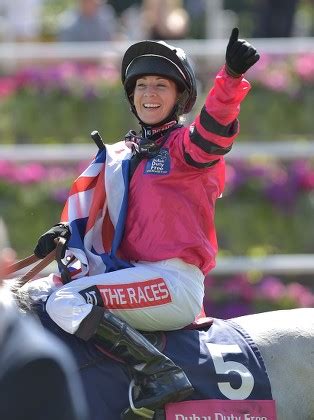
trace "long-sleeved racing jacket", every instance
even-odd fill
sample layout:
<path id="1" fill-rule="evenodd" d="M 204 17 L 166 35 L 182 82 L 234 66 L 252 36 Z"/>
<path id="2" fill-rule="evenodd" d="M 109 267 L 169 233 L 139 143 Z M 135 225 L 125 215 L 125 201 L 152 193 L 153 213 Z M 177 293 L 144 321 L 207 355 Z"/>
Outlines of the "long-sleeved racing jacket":
<path id="1" fill-rule="evenodd" d="M 215 201 L 223 192 L 225 180 L 225 165 L 223 155 L 230 151 L 234 140 L 239 131 L 238 116 L 241 102 L 251 88 L 249 82 L 242 77 L 234 79 L 228 75 L 223 67 L 216 76 L 214 84 L 207 97 L 201 112 L 190 126 L 177 128 L 172 131 L 156 157 L 149 159 L 143 159 L 137 167 L 130 181 L 128 209 L 124 234 L 120 249 L 124 258 L 131 261 L 158 261 L 173 258 L 179 258 L 198 267 L 206 274 L 215 266 L 215 258 L 217 251 L 217 243 L 214 219 Z"/>

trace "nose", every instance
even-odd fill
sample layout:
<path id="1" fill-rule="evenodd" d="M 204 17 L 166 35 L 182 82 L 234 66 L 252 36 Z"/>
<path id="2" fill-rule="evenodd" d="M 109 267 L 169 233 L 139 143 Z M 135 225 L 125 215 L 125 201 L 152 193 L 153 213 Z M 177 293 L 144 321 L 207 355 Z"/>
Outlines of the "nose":
<path id="1" fill-rule="evenodd" d="M 153 86 L 147 86 L 144 93 L 145 96 L 155 95 L 156 93 L 156 88 Z"/>

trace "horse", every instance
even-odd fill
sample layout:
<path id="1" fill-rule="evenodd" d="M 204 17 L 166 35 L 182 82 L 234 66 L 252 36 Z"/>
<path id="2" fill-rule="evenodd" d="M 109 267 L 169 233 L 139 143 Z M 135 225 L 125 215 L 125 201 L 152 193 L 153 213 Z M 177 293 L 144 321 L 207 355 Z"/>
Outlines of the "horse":
<path id="1" fill-rule="evenodd" d="M 231 401 L 265 399 L 275 401 L 277 420 L 314 420 L 314 308 L 300 308 L 298 309 L 280 310 L 255 314 L 224 320 L 214 318 L 199 323 L 196 328 L 166 332 L 146 333 L 146 336 L 171 359 L 183 368 L 195 389 L 189 400 L 194 402 L 215 398 Z M 90 420 L 119 420 L 121 412 L 132 403 L 132 378 L 129 369 L 122 363 L 103 353 L 92 340 L 86 342 L 64 331 L 55 324 L 44 310 L 44 304 L 29 305 L 29 297 L 18 293 L 16 288 L 10 288 L 14 291 L 14 296 L 21 308 L 34 312 L 44 327 L 64 342 L 71 351 L 77 363 L 90 411 Z M 262 380 L 254 378 L 249 364 L 239 358 L 243 341 L 247 341 L 256 350 L 253 358 L 257 355 Z M 220 420 L 254 419 L 273 420 L 276 417 L 251 417 L 221 416 L 217 414 L 214 418 Z M 221 333 L 221 328 L 226 327 L 232 331 L 236 331 L 237 337 L 232 345 L 225 339 L 226 333 Z M 178 415 L 175 419 L 212 419 L 212 417 L 186 417 Z M 163 410 L 153 418 L 165 418 Z M 215 336 L 223 339 L 214 345 Z M 144 419 L 135 413 L 133 419 Z M 225 354 L 230 347 L 232 356 Z"/>

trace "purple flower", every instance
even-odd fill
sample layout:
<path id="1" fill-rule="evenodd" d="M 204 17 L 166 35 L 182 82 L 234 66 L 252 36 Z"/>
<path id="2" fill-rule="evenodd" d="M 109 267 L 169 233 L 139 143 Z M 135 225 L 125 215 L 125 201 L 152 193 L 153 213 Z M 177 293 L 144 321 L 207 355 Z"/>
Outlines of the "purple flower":
<path id="1" fill-rule="evenodd" d="M 260 163 L 256 163 L 256 164 L 248 166 L 248 176 L 251 177 L 262 178 L 266 178 L 268 177 L 270 172 L 270 168 L 268 164 L 264 164 L 264 165 Z"/>
<path id="2" fill-rule="evenodd" d="M 231 193 L 245 185 L 247 181 L 247 177 L 245 165 L 241 162 L 235 162 L 232 164 L 227 164 L 226 167 L 226 184 L 227 188 Z"/>
<path id="3" fill-rule="evenodd" d="M 252 301 L 255 296 L 255 292 L 253 287 L 248 280 L 247 276 L 245 275 L 238 275 L 226 281 L 224 287 L 224 292 L 228 295 L 233 296 L 231 297 L 237 296 L 246 301 Z"/>
<path id="4" fill-rule="evenodd" d="M 278 168 L 278 170 L 272 173 L 272 177 L 268 180 L 268 184 L 266 185 L 264 190 L 265 196 L 271 200 L 274 204 L 282 210 L 287 211 L 292 210 L 295 203 L 298 191 L 296 179 L 292 176 L 289 176 L 288 172 L 283 168 Z"/>

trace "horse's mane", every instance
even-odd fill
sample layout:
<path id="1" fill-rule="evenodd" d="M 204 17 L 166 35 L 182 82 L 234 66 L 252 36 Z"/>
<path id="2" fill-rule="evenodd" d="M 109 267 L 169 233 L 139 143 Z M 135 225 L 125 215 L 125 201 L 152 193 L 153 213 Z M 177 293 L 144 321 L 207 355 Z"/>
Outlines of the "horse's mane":
<path id="1" fill-rule="evenodd" d="M 19 278 L 15 279 L 3 280 L 0 289 L 0 307 L 6 308 L 7 307 L 16 306 L 22 313 L 33 312 L 33 302 L 29 295 L 28 291 L 21 287 L 23 284 Z"/>

